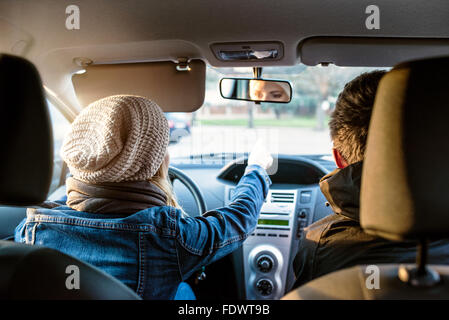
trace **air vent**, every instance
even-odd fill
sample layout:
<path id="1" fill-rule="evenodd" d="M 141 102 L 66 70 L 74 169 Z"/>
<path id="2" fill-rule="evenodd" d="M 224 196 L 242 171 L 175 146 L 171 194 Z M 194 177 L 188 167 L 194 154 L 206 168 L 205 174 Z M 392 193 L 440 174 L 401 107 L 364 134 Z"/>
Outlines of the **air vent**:
<path id="1" fill-rule="evenodd" d="M 294 193 L 278 193 L 272 192 L 271 195 L 271 203 L 293 203 L 294 201 Z"/>

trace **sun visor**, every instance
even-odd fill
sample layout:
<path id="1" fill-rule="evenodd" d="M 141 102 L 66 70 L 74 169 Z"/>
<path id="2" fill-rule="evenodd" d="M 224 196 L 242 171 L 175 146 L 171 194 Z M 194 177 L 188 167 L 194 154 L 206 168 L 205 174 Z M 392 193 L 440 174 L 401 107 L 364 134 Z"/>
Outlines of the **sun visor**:
<path id="1" fill-rule="evenodd" d="M 154 101 L 166 112 L 192 112 L 201 107 L 204 101 L 205 89 L 205 76 L 206 70 L 205 63 L 201 60 L 191 60 L 186 66 L 171 62 L 128 63 L 124 64 L 106 64 L 90 65 L 85 68 L 86 72 L 81 74 L 73 74 L 72 81 L 79 103 L 84 107 L 97 100 L 111 95 L 126 94 L 144 96 Z"/>
<path id="2" fill-rule="evenodd" d="M 306 65 L 313 66 L 323 63 L 330 63 L 340 66 L 390 67 L 402 62 L 426 58 L 440 57 L 449 55 L 449 39 L 429 39 L 407 38 L 351 37 L 313 37 L 305 40 L 300 43 L 298 47 L 298 54 L 302 63 Z"/>

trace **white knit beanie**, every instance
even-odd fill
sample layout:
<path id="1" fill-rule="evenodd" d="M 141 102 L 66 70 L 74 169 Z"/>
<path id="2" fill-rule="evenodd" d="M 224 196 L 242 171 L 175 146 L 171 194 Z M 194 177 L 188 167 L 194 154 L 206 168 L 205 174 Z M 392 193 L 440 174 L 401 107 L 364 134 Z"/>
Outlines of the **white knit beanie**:
<path id="1" fill-rule="evenodd" d="M 65 138 L 61 150 L 61 157 L 67 164 L 71 173 L 75 178 L 92 183 L 149 180 L 156 173 L 163 161 L 169 141 L 169 127 L 163 112 L 157 104 L 143 97 L 126 95 L 118 95 L 101 99 L 92 103 L 81 112 L 72 124 L 71 129 Z"/>

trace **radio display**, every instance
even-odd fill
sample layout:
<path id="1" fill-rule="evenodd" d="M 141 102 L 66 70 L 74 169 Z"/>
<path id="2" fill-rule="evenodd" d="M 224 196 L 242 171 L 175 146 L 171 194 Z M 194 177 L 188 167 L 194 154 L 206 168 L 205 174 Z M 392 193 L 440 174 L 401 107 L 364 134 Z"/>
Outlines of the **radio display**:
<path id="1" fill-rule="evenodd" d="M 269 219 L 259 219 L 258 221 L 258 225 L 267 225 L 284 226 L 288 226 L 289 224 L 289 220 L 285 220 Z"/>

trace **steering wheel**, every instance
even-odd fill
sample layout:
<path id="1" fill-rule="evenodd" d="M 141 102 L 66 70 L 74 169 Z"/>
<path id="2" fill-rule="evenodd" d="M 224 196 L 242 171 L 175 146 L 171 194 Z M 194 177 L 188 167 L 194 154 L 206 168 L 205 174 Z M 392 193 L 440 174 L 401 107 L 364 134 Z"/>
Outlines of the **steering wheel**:
<path id="1" fill-rule="evenodd" d="M 182 171 L 174 167 L 170 166 L 168 172 L 169 178 L 173 186 L 174 180 L 178 180 L 187 188 L 194 198 L 196 204 L 199 212 L 198 215 L 202 215 L 203 213 L 207 211 L 206 203 L 203 195 L 200 189 L 196 183 Z"/>

